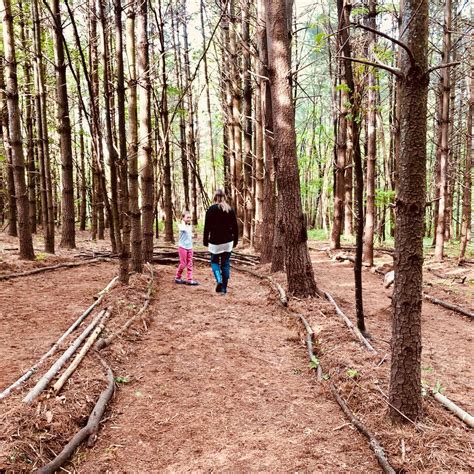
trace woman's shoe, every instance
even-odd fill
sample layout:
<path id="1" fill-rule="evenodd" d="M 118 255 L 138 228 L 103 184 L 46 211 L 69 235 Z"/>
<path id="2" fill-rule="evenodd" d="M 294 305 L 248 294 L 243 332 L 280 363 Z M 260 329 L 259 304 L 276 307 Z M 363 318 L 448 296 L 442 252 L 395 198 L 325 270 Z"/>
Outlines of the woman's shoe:
<path id="1" fill-rule="evenodd" d="M 222 291 L 222 283 L 217 283 L 215 291 L 218 293 L 221 293 Z"/>

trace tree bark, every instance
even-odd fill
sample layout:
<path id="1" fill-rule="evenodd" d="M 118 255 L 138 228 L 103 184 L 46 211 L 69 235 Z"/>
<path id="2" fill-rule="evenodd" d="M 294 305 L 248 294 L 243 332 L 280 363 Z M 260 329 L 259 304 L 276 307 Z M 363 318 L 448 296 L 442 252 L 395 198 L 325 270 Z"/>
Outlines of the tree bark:
<path id="1" fill-rule="evenodd" d="M 8 232 L 9 236 L 16 237 L 18 236 L 17 227 L 17 213 L 15 197 L 15 188 L 13 170 L 12 151 L 10 145 L 9 135 L 8 112 L 6 97 L 6 90 L 4 80 L 4 57 L 0 55 L 0 112 L 1 116 L 0 119 L 2 131 L 2 136 L 6 159 L 7 173 L 8 214 Z"/>
<path id="2" fill-rule="evenodd" d="M 367 189 L 365 222 L 363 252 L 363 262 L 371 266 L 373 265 L 374 252 L 373 251 L 373 244 L 375 225 L 375 202 L 376 142 L 376 100 L 377 96 L 376 91 L 376 78 L 374 69 L 370 68 L 368 72 L 367 136 L 367 160 L 366 177 Z M 376 30 L 377 0 L 369 0 L 368 26 Z M 368 51 L 370 60 L 374 60 L 374 56 L 373 51 L 376 44 L 376 37 L 375 33 L 370 32 Z"/>
<path id="3" fill-rule="evenodd" d="M 137 84 L 136 61 L 135 20 L 138 0 L 134 0 L 129 6 L 127 10 L 126 33 L 126 47 L 129 64 L 128 85 L 129 92 L 128 117 L 128 144 L 129 167 L 128 174 L 130 185 L 130 194 L 129 198 L 130 204 L 131 228 L 131 249 L 132 271 L 142 273 L 143 269 L 142 238 L 141 217 L 141 213 L 139 205 L 139 184 L 138 161 L 138 126 L 137 103 Z"/>
<path id="4" fill-rule="evenodd" d="M 439 193 L 438 210 L 436 232 L 435 259 L 438 261 L 443 261 L 446 224 L 447 198 L 447 180 L 448 162 L 450 150 L 449 139 L 450 103 L 450 92 L 451 84 L 449 67 L 442 68 L 442 89 L 440 132 L 439 173 L 439 180 L 438 185 Z M 451 28 L 452 6 L 451 0 L 445 2 L 443 47 L 442 62 L 447 64 L 450 60 L 451 42 Z"/>
<path id="5" fill-rule="evenodd" d="M 400 155 L 397 165 L 398 181 L 396 203 L 396 221 L 394 267 L 395 272 L 394 289 L 392 303 L 393 310 L 392 329 L 392 353 L 389 401 L 392 407 L 390 413 L 393 420 L 405 422 L 399 411 L 414 421 L 422 416 L 421 389 L 421 318 L 424 217 L 426 194 L 426 143 L 428 78 L 427 69 L 428 35 L 428 2 L 419 2 L 415 0 L 406 0 L 402 14 L 401 39 L 412 52 L 412 60 L 404 50 L 401 52 L 400 67 L 402 74 L 400 81 Z"/>
<path id="6" fill-rule="evenodd" d="M 62 24 L 59 4 L 59 0 L 52 0 L 51 7 L 53 18 L 54 44 L 57 94 L 57 109 L 58 131 L 60 138 L 61 166 L 62 171 L 61 178 L 62 185 L 61 206 L 62 227 L 61 230 L 61 247 L 70 249 L 75 248 L 75 220 L 74 197 L 73 168 L 73 161 L 70 118 L 69 111 L 69 105 L 67 87 L 66 68 L 67 66 L 64 53 Z"/>
<path id="7" fill-rule="evenodd" d="M 21 133 L 20 114 L 18 97 L 17 66 L 14 39 L 13 17 L 11 11 L 10 0 L 2 0 L 4 13 L 3 22 L 3 35 L 5 55 L 6 85 L 6 91 L 8 115 L 9 137 L 9 146 L 11 147 L 16 201 L 16 205 L 18 213 L 18 229 L 20 248 L 20 258 L 30 260 L 35 258 L 33 247 L 32 236 L 29 221 L 29 212 L 27 191 L 25 179 L 25 168 Z"/>
<path id="8" fill-rule="evenodd" d="M 117 77 L 117 106 L 119 155 L 118 160 L 120 179 L 120 207 L 122 227 L 122 243 L 120 251 L 120 262 L 119 279 L 123 284 L 128 285 L 129 281 L 130 239 L 131 230 L 130 217 L 128 175 L 128 169 L 126 131 L 125 102 L 126 102 L 125 83 L 123 52 L 122 15 L 122 0 L 114 0 L 115 34 Z"/>
<path id="9" fill-rule="evenodd" d="M 49 253 L 55 253 L 55 235 L 53 205 L 53 195 L 51 173 L 47 124 L 45 80 L 41 39 L 41 27 L 38 0 L 32 0 L 33 29 L 34 64 L 35 92 L 35 102 L 36 120 L 38 139 L 38 155 L 40 167 L 40 178 L 42 221 L 44 236 L 45 251 Z"/>
<path id="10" fill-rule="evenodd" d="M 300 297 L 315 296 L 318 291 L 314 277 L 313 269 L 307 246 L 307 239 L 306 222 L 302 210 L 298 166 L 296 154 L 296 142 L 294 108 L 292 97 L 290 37 L 289 24 L 292 16 L 287 14 L 291 9 L 291 3 L 284 0 L 270 1 L 266 0 L 266 19 L 271 93 L 273 109 L 273 121 L 274 133 L 278 138 L 274 145 L 274 153 L 278 157 L 277 174 L 278 189 L 282 200 L 282 207 L 281 218 L 285 242 L 285 263 L 289 293 Z"/>
<path id="11" fill-rule="evenodd" d="M 148 6 L 147 1 L 139 1 L 137 15 L 137 39 L 138 67 L 139 105 L 140 107 L 138 141 L 139 145 L 138 151 L 138 155 L 141 171 L 142 205 L 143 223 L 143 241 L 142 245 L 144 262 L 151 262 L 153 254 L 153 233 L 154 191 L 153 187 L 154 181 L 151 142 L 151 101 L 150 103 L 151 90 L 149 64 L 148 21 Z"/>
<path id="12" fill-rule="evenodd" d="M 464 259 L 467 245 L 471 238 L 472 202 L 471 198 L 472 194 L 472 154 L 474 134 L 473 122 L 474 106 L 474 54 L 471 47 L 470 58 L 470 63 L 469 90 L 469 104 L 467 120 L 466 146 L 465 163 L 463 181 L 462 215 L 461 236 L 461 244 L 460 249 L 459 262 L 462 263 Z"/>
<path id="13" fill-rule="evenodd" d="M 173 224 L 173 209 L 172 198 L 171 175 L 170 150 L 170 130 L 168 104 L 168 81 L 166 69 L 166 53 L 164 23 L 163 15 L 162 11 L 161 0 L 158 0 L 159 21 L 160 23 L 158 28 L 160 45 L 162 90 L 161 101 L 161 108 L 160 112 L 163 135 L 163 177 L 164 199 L 165 221 L 165 235 L 164 237 L 166 242 L 174 243 Z"/>

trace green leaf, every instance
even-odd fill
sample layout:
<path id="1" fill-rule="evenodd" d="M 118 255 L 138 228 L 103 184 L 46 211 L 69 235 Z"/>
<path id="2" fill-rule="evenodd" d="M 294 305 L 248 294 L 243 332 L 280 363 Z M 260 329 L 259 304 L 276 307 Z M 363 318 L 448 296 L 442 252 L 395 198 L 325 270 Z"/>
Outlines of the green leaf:
<path id="1" fill-rule="evenodd" d="M 348 369 L 346 373 L 347 373 L 348 377 L 352 378 L 353 379 L 357 379 L 359 376 L 359 372 L 355 369 Z"/>
<path id="2" fill-rule="evenodd" d="M 128 377 L 124 376 L 118 376 L 116 377 L 115 378 L 115 382 L 121 384 L 129 383 L 130 381 L 130 379 Z"/>
<path id="3" fill-rule="evenodd" d="M 319 365 L 320 364 L 319 359 L 315 356 L 313 355 L 309 364 L 309 367 L 313 369 L 316 369 Z"/>

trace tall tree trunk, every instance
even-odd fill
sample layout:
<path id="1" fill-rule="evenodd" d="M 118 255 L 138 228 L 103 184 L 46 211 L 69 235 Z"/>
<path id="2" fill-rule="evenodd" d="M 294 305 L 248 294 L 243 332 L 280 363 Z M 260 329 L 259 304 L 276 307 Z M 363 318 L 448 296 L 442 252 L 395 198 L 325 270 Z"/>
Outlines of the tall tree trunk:
<path id="1" fill-rule="evenodd" d="M 172 198 L 171 175 L 170 148 L 170 130 L 168 104 L 168 81 L 166 69 L 166 53 L 164 23 L 161 0 L 158 0 L 159 20 L 159 36 L 160 46 L 162 90 L 161 101 L 161 111 L 160 111 L 163 134 L 163 177 L 164 199 L 165 223 L 165 242 L 174 243 L 173 224 L 173 209 Z"/>
<path id="2" fill-rule="evenodd" d="M 27 175 L 28 189 L 29 215 L 30 226 L 32 233 L 36 233 L 36 180 L 35 149 L 33 138 L 33 106 L 31 98 L 31 65 L 29 55 L 26 54 L 23 62 L 24 82 L 23 92 L 25 100 L 25 121 L 27 140 L 27 153 L 28 171 Z M 18 5 L 21 12 L 20 16 L 20 32 L 22 48 L 24 51 L 28 51 L 28 45 L 25 26 L 25 19 L 26 13 L 23 9 L 22 1 L 19 1 Z"/>
<path id="3" fill-rule="evenodd" d="M 107 27 L 107 19 L 103 2 L 99 2 L 99 13 L 101 25 L 102 42 L 103 82 L 103 92 L 105 107 L 105 128 L 107 152 L 109 161 L 110 173 L 111 200 L 108 208 L 110 208 L 109 215 L 111 240 L 114 253 L 122 253 L 121 242 L 119 210 L 118 187 L 117 164 L 118 158 L 113 136 L 113 126 L 112 115 L 113 105 L 112 101 L 113 97 L 113 93 L 110 87 L 112 77 L 110 71 L 109 45 Z M 104 187 L 104 196 L 105 194 L 105 185 Z"/>
<path id="4" fill-rule="evenodd" d="M 136 12 L 139 0 L 134 0 L 129 6 L 127 10 L 126 33 L 126 46 L 129 65 L 128 84 L 129 93 L 128 116 L 128 146 L 129 166 L 128 173 L 130 185 L 130 193 L 129 198 L 130 206 L 131 228 L 131 249 L 132 271 L 140 273 L 143 271 L 142 237 L 141 218 L 141 213 L 139 205 L 139 184 L 138 161 L 138 126 L 137 103 L 137 88 L 136 55 L 135 24 Z"/>
<path id="5" fill-rule="evenodd" d="M 262 108 L 262 125 L 264 128 L 264 189 L 263 206 L 262 237 L 265 243 L 262 247 L 261 254 L 261 259 L 262 263 L 267 263 L 272 262 L 273 256 L 273 245 L 275 230 L 276 198 L 275 185 L 274 148 L 273 120 L 271 90 L 270 86 L 268 65 L 269 63 L 268 54 L 266 4 L 266 0 L 258 0 L 257 9 L 258 18 L 262 29 L 258 36 L 260 75 L 264 79 L 261 83 L 262 90 L 261 94 Z"/>
<path id="6" fill-rule="evenodd" d="M 145 262 L 151 262 L 153 254 L 153 231 L 154 191 L 153 187 L 154 181 L 151 142 L 151 101 L 150 103 L 151 90 L 149 64 L 149 53 L 148 32 L 147 28 L 148 22 L 148 2 L 146 0 L 138 2 L 137 21 L 137 41 L 139 101 L 140 110 L 139 121 L 138 144 L 139 142 L 138 155 L 141 171 L 142 206 L 143 224 L 143 258 Z"/>
<path id="7" fill-rule="evenodd" d="M 300 297 L 315 296 L 318 290 L 316 284 L 307 245 L 307 234 L 305 218 L 302 211 L 298 166 L 296 154 L 296 141 L 294 107 L 292 98 L 290 37 L 289 24 L 291 17 L 288 13 L 291 9 L 291 3 L 284 0 L 271 1 L 266 0 L 266 19 L 271 93 L 273 108 L 273 119 L 274 133 L 278 138 L 274 145 L 274 153 L 278 157 L 277 176 L 278 188 L 282 201 L 281 219 L 285 242 L 285 263 L 289 293 Z"/>
<path id="8" fill-rule="evenodd" d="M 367 187 L 366 210 L 363 249 L 363 261 L 370 266 L 372 266 L 374 257 L 373 246 L 375 223 L 375 199 L 376 145 L 376 88 L 377 84 L 374 69 L 369 69 L 368 73 L 367 136 L 367 160 L 366 177 Z M 376 30 L 377 0 L 369 0 L 368 26 Z M 370 32 L 368 50 L 370 60 L 374 59 L 373 51 L 376 43 L 376 37 L 375 33 Z"/>
<path id="9" fill-rule="evenodd" d="M 344 63 L 339 64 L 339 78 L 340 84 L 338 96 L 338 106 L 339 110 L 337 126 L 336 153 L 336 160 L 334 164 L 335 169 L 334 174 L 334 207 L 333 222 L 330 240 L 330 249 L 339 249 L 341 245 L 340 237 L 342 232 L 344 212 L 345 173 L 347 144 L 347 104 L 347 85 L 344 76 Z M 342 36 L 341 29 L 338 30 L 338 48 L 342 47 Z"/>
<path id="10" fill-rule="evenodd" d="M 242 94 L 240 74 L 241 70 L 240 62 L 241 54 L 241 49 L 238 45 L 237 19 L 238 15 L 236 4 L 236 0 L 229 0 L 230 16 L 229 41 L 229 51 L 231 91 L 231 128 L 233 135 L 233 155 L 234 159 L 232 173 L 233 173 L 234 201 L 235 210 L 237 214 L 238 225 L 239 229 L 239 235 L 243 235 L 244 205 L 243 174 L 242 145 L 242 121 L 241 116 Z"/>
<path id="11" fill-rule="evenodd" d="M 186 125 L 184 114 L 179 114 L 179 125 L 180 135 L 179 146 L 184 198 L 184 209 L 190 211 L 189 171 L 187 156 Z M 176 80 L 180 91 L 183 90 L 183 78 L 185 75 L 182 65 L 181 49 L 180 30 L 180 21 L 176 14 L 176 10 L 174 8 L 171 15 L 174 46 L 174 52 Z M 176 107 L 183 107 L 183 100 L 182 97 Z"/>
<path id="12" fill-rule="evenodd" d="M 115 36 L 117 76 L 117 102 L 118 134 L 119 154 L 118 159 L 120 178 L 120 208 L 123 233 L 122 238 L 122 243 L 120 251 L 120 264 L 119 279 L 126 286 L 129 282 L 130 236 L 131 231 L 129 207 L 128 168 L 127 154 L 126 131 L 125 103 L 126 99 L 124 70 L 123 51 L 122 16 L 122 0 L 114 0 Z"/>
<path id="13" fill-rule="evenodd" d="M 55 234 L 53 204 L 53 194 L 51 172 L 49 149 L 49 142 L 47 124 L 47 110 L 45 84 L 45 75 L 41 39 L 41 31 L 40 16 L 38 0 L 32 0 L 33 29 L 34 63 L 35 93 L 35 102 L 36 120 L 38 140 L 38 153 L 40 169 L 41 204 L 45 251 L 49 253 L 55 253 Z"/>
<path id="14" fill-rule="evenodd" d="M 65 59 L 63 41 L 63 34 L 59 3 L 59 0 L 52 0 L 51 7 L 53 18 L 54 44 L 57 94 L 57 109 L 58 131 L 60 138 L 61 164 L 62 173 L 61 177 L 62 187 L 61 210 L 62 222 L 60 247 L 72 249 L 75 248 L 75 220 L 74 197 L 73 172 L 73 157 L 72 152 L 71 129 L 67 88 L 66 69 L 67 65 Z"/>
<path id="15" fill-rule="evenodd" d="M 348 89 L 348 96 L 352 118 L 351 123 L 352 136 L 353 156 L 355 179 L 355 204 L 354 208 L 355 212 L 356 230 L 356 251 L 354 267 L 355 293 L 355 301 L 357 321 L 357 326 L 361 332 L 365 333 L 365 325 L 363 307 L 362 278 L 362 264 L 363 230 L 364 225 L 363 214 L 363 177 L 362 162 L 360 146 L 360 131 L 358 118 L 360 111 L 360 93 L 357 93 L 353 73 L 352 64 L 349 60 L 345 60 L 344 74 Z M 348 29 L 350 25 L 350 13 L 352 6 L 349 0 L 338 0 L 337 4 L 342 40 L 342 50 L 346 58 L 351 58 L 351 46 Z"/>
<path id="16" fill-rule="evenodd" d="M 243 172 L 244 176 L 243 191 L 243 239 L 244 243 L 250 244 L 252 237 L 252 224 L 254 211 L 253 200 L 252 177 L 252 164 L 253 160 L 252 151 L 252 92 L 250 72 L 251 67 L 250 18 L 250 0 L 241 0 L 242 20 L 242 38 L 243 60 L 242 64 L 243 76 L 243 89 L 242 116 L 244 136 L 244 161 Z"/>
<path id="17" fill-rule="evenodd" d="M 214 189 L 217 189 L 216 162 L 215 157 L 213 129 L 212 120 L 212 116 L 210 94 L 210 85 L 208 67 L 208 61 L 207 54 L 204 54 L 203 58 L 204 68 L 204 77 L 206 93 L 206 102 L 208 117 L 209 137 L 211 157 L 213 184 Z M 206 49 L 205 24 L 204 14 L 205 4 L 204 0 L 200 0 L 200 13 L 202 37 L 203 45 L 202 47 L 204 52 Z"/>
<path id="18" fill-rule="evenodd" d="M 15 189 L 16 205 L 18 212 L 18 227 L 20 250 L 20 258 L 31 260 L 35 258 L 33 247 L 32 236 L 29 221 L 29 216 L 28 199 L 25 178 L 25 171 L 21 132 L 20 115 L 18 96 L 17 69 L 17 65 L 15 52 L 13 18 L 11 11 L 10 0 L 2 0 L 4 14 L 3 21 L 3 36 L 5 55 L 6 85 L 7 109 L 8 109 L 9 145 L 11 147 Z"/>
<path id="19" fill-rule="evenodd" d="M 440 130 L 441 138 L 439 158 L 439 180 L 438 184 L 439 192 L 438 211 L 436 231 L 435 260 L 442 261 L 444 254 L 445 231 L 446 225 L 447 195 L 447 174 L 450 149 L 449 144 L 450 99 L 450 89 L 451 85 L 450 76 L 450 68 L 446 67 L 442 69 L 442 89 L 441 112 Z M 450 59 L 451 43 L 451 28 L 452 6 L 451 0 L 445 1 L 444 26 L 442 63 L 448 63 Z"/>
<path id="20" fill-rule="evenodd" d="M 82 107 L 79 107 L 78 114 L 79 138 L 80 171 L 80 178 L 78 177 L 78 181 L 80 179 L 79 194 L 80 196 L 80 208 L 79 212 L 80 218 L 80 230 L 84 232 L 86 228 L 87 216 L 87 182 L 86 173 L 85 150 L 85 146 L 83 122 L 83 111 Z M 79 82 L 78 87 L 80 87 L 80 73 L 78 76 Z"/>
<path id="21" fill-rule="evenodd" d="M 196 141 L 194 119 L 194 108 L 192 88 L 192 82 L 190 66 L 189 49 L 189 44 L 187 24 L 186 1 L 182 3 L 181 21 L 183 37 L 184 55 L 184 65 L 187 91 L 186 96 L 185 107 L 187 111 L 187 138 L 186 142 L 187 148 L 187 162 L 191 169 L 191 193 L 192 215 L 192 221 L 193 225 L 198 225 L 197 196 L 197 175 L 198 171 L 197 166 Z"/>
<path id="22" fill-rule="evenodd" d="M 400 67 L 402 75 L 400 79 L 400 156 L 397 164 L 398 180 L 396 203 L 395 251 L 394 260 L 395 277 L 392 304 L 393 309 L 391 346 L 392 352 L 389 400 L 391 405 L 390 415 L 394 420 L 405 422 L 400 412 L 412 420 L 420 418 L 422 414 L 421 391 L 421 328 L 423 241 L 426 186 L 426 141 L 428 76 L 427 69 L 428 39 L 428 1 L 406 0 L 402 14 L 402 32 L 400 40 L 405 43 L 413 55 L 412 60 L 404 50 L 401 53 Z"/>
<path id="23" fill-rule="evenodd" d="M 471 47 L 470 58 L 470 74 L 468 79 L 469 87 L 469 104 L 466 129 L 466 148 L 463 184 L 462 216 L 461 235 L 461 243 L 459 259 L 459 263 L 462 263 L 465 257 L 466 248 L 471 239 L 472 202 L 471 198 L 472 194 L 472 155 L 474 135 L 473 121 L 474 107 L 474 54 Z"/>
<path id="24" fill-rule="evenodd" d="M 11 151 L 9 136 L 8 111 L 6 98 L 4 78 L 4 57 L 0 55 L 0 112 L 1 116 L 0 121 L 2 125 L 2 137 L 5 151 L 7 171 L 7 182 L 8 204 L 8 234 L 13 237 L 18 237 L 17 226 L 17 213 L 15 197 L 15 188 L 13 172 L 12 149 Z"/>

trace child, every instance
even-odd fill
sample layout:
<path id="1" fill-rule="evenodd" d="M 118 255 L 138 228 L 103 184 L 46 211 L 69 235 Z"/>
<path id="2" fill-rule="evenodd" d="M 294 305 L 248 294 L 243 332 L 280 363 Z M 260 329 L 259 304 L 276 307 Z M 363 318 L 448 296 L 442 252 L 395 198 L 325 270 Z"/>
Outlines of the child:
<path id="1" fill-rule="evenodd" d="M 192 279 L 193 263 L 193 250 L 192 235 L 191 216 L 188 210 L 182 213 L 182 222 L 178 225 L 179 233 L 178 251 L 180 260 L 175 279 L 175 283 L 180 284 L 186 284 L 194 286 L 198 285 L 199 283 Z M 185 267 L 187 270 L 187 281 L 180 278 Z"/>

